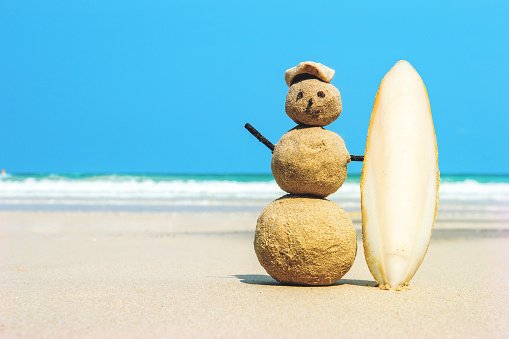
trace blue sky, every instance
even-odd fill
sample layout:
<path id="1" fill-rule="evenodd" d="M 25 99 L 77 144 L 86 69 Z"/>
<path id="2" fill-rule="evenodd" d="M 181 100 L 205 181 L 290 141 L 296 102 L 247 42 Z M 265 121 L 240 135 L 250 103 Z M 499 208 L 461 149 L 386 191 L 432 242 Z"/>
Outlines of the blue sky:
<path id="1" fill-rule="evenodd" d="M 428 89 L 439 148 L 439 165 L 442 173 L 509 173 L 508 100 L 509 86 L 508 1 L 430 1 L 414 3 L 409 1 L 290 1 L 286 2 L 266 1 L 188 1 L 0 1 L 0 166 L 10 172 L 225 173 L 270 173 L 270 152 L 242 128 L 248 121 L 274 143 L 295 124 L 285 115 L 284 105 L 287 87 L 284 81 L 284 71 L 302 61 L 310 60 L 323 63 L 337 71 L 332 82 L 342 93 L 343 109 L 341 117 L 326 128 L 342 135 L 351 154 L 363 154 L 371 111 L 378 86 L 385 73 L 400 59 L 406 59 L 417 69 Z M 361 163 L 354 163 L 349 170 L 353 173 L 361 172 Z"/>

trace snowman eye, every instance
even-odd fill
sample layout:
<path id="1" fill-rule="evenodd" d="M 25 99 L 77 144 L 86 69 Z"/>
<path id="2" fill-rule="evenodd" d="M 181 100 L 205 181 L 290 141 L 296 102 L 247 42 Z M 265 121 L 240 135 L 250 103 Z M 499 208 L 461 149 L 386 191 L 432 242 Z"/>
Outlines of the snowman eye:
<path id="1" fill-rule="evenodd" d="M 317 96 L 322 98 L 325 97 L 325 93 L 323 91 L 319 91 L 317 94 Z"/>
<path id="2" fill-rule="evenodd" d="M 296 98 L 297 101 L 303 97 L 303 93 L 301 90 L 297 95 L 297 100 Z"/>

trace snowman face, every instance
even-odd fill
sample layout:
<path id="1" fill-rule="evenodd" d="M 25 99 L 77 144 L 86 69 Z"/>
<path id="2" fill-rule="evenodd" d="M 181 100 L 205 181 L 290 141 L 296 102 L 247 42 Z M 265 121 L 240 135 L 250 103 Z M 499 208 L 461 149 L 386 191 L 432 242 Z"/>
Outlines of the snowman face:
<path id="1" fill-rule="evenodd" d="M 308 79 L 293 84 L 289 89 L 286 100 L 285 109 L 288 116 L 297 123 L 314 126 L 325 126 L 331 123 L 338 118 L 341 112 L 342 108 L 340 93 L 337 88 L 331 84 L 315 79 Z"/>

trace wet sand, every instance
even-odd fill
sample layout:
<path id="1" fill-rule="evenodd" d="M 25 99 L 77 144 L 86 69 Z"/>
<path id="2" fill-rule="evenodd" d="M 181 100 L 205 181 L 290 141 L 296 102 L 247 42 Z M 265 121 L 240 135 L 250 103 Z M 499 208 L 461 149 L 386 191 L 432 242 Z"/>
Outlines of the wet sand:
<path id="1" fill-rule="evenodd" d="M 0 337 L 120 337 L 281 337 L 285 338 L 340 337 L 506 337 L 509 331 L 509 225 L 503 220 L 487 216 L 471 218 L 439 215 L 427 256 L 407 291 L 385 291 L 377 288 L 363 257 L 358 213 L 351 213 L 358 232 L 359 248 L 354 266 L 339 283 L 326 287 L 300 287 L 282 286 L 267 275 L 256 259 L 253 248 L 254 229 L 258 212 L 130 212 L 0 211 Z"/>

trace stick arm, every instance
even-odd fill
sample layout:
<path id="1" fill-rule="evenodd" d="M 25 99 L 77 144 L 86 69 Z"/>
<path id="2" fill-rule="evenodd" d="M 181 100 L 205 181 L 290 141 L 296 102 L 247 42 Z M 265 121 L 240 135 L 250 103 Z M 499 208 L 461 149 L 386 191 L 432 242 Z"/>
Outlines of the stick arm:
<path id="1" fill-rule="evenodd" d="M 259 132 L 253 126 L 246 122 L 245 127 L 255 138 L 256 138 L 273 152 L 274 150 L 274 144 L 273 144 L 268 140 Z M 362 161 L 364 160 L 364 156 L 362 155 L 351 155 L 350 158 L 351 161 Z"/>

